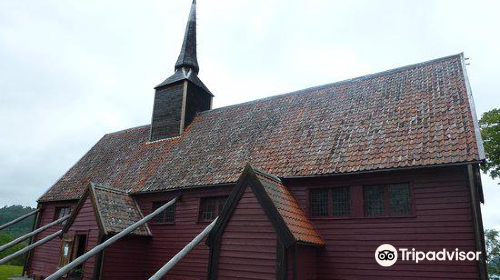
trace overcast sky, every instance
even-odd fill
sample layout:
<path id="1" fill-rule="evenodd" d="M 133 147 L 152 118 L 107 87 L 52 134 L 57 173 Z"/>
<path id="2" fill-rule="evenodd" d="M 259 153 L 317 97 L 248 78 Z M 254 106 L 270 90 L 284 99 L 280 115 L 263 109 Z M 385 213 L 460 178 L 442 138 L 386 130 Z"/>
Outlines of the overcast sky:
<path id="1" fill-rule="evenodd" d="M 179 52 L 191 0 L 125 1 L 67 1 L 0 0 L 0 205 L 15 204 L 35 206 L 37 198 L 48 188 L 106 133 L 149 123 L 152 110 L 154 87 L 171 74 Z M 500 1 L 414 1 L 250 0 L 198 0 L 198 57 L 201 69 L 200 77 L 215 95 L 214 108 L 332 82 L 463 52 L 470 58 L 468 69 L 478 114 L 500 106 L 500 37 L 498 33 L 500 26 Z M 486 228 L 500 227 L 500 183 L 483 176 L 486 201 L 482 211 Z"/>

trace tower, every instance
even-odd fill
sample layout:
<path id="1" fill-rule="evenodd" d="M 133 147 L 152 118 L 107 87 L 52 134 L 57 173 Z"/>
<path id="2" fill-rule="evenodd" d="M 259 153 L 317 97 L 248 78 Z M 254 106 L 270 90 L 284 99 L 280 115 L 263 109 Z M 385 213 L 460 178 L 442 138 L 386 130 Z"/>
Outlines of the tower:
<path id="1" fill-rule="evenodd" d="M 198 77 L 199 69 L 197 58 L 196 33 L 196 1 L 193 0 L 189 17 L 181 50 L 175 66 L 175 73 L 160 84 L 155 87 L 155 92 L 150 141 L 156 141 L 181 135 L 184 130 L 194 119 L 196 113 L 211 109 L 213 95 Z"/>

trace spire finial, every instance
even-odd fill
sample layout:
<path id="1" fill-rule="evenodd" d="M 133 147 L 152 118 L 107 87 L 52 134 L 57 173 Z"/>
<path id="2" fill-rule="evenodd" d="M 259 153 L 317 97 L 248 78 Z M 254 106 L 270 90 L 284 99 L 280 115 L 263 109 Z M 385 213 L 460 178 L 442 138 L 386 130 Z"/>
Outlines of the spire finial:
<path id="1" fill-rule="evenodd" d="M 197 73 L 199 72 L 199 68 L 197 60 L 196 39 L 196 0 L 193 0 L 189 17 L 186 28 L 184 39 L 182 46 L 181 52 L 175 65 L 175 69 L 177 70 L 183 67 L 191 69 Z"/>

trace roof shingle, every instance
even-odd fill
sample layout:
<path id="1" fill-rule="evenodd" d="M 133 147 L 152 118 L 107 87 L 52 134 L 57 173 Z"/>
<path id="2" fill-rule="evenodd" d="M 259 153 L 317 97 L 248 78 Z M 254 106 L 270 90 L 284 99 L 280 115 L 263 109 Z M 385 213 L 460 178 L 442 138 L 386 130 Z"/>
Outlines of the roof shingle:
<path id="1" fill-rule="evenodd" d="M 375 74 L 236 105 L 215 109 L 200 113 L 180 137 L 149 143 L 150 125 L 142 126 L 106 135 L 42 197 L 40 201 L 79 199 L 89 180 L 136 193 L 236 182 L 247 161 L 257 168 L 280 177 L 307 176 L 478 161 L 482 159 L 481 141 L 475 130 L 475 116 L 464 70 L 462 54 Z"/>

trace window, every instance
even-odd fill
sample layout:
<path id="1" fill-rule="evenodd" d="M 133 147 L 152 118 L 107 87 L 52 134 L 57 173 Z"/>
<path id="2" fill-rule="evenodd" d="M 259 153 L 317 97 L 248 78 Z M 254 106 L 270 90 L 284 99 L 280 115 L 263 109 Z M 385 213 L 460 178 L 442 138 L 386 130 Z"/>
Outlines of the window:
<path id="1" fill-rule="evenodd" d="M 310 195 L 310 208 L 312 217 L 326 217 L 330 216 L 339 217 L 348 217 L 350 214 L 350 187 L 335 187 L 333 188 L 326 189 L 321 189 L 311 190 Z"/>
<path id="2" fill-rule="evenodd" d="M 350 188 L 348 187 L 337 187 L 332 189 L 331 188 L 332 196 L 332 212 L 333 216 L 341 217 L 345 217 L 349 216 L 350 212 Z"/>
<path id="3" fill-rule="evenodd" d="M 310 194 L 311 200 L 311 215 L 314 217 L 324 217 L 328 216 L 328 204 L 329 200 L 328 189 L 319 189 L 317 190 L 311 190 Z"/>
<path id="4" fill-rule="evenodd" d="M 163 211 L 161 213 L 154 217 L 153 222 L 156 224 L 161 224 L 172 223 L 174 222 L 175 210 L 175 203 L 168 207 Z M 159 208 L 165 204 L 167 202 L 156 202 L 154 203 L 153 204 L 153 209 L 155 210 Z"/>
<path id="5" fill-rule="evenodd" d="M 222 197 L 206 197 L 201 199 L 200 207 L 199 220 L 200 221 L 211 221 L 215 219 L 222 211 L 224 205 L 227 199 L 227 195 Z"/>
<path id="6" fill-rule="evenodd" d="M 410 186 L 406 183 L 401 184 L 378 185 L 372 186 L 365 186 L 364 189 L 365 210 L 366 216 L 398 216 L 411 214 Z"/>
<path id="7" fill-rule="evenodd" d="M 364 188 L 365 210 L 367 216 L 379 216 L 385 214 L 385 186 L 366 186 Z"/>
<path id="8" fill-rule="evenodd" d="M 66 216 L 70 214 L 70 207 L 56 207 L 55 210 L 54 220 L 57 220 Z"/>
<path id="9" fill-rule="evenodd" d="M 391 215 L 407 215 L 411 213 L 410 191 L 409 184 L 394 184 L 389 186 L 390 207 L 390 211 Z"/>

